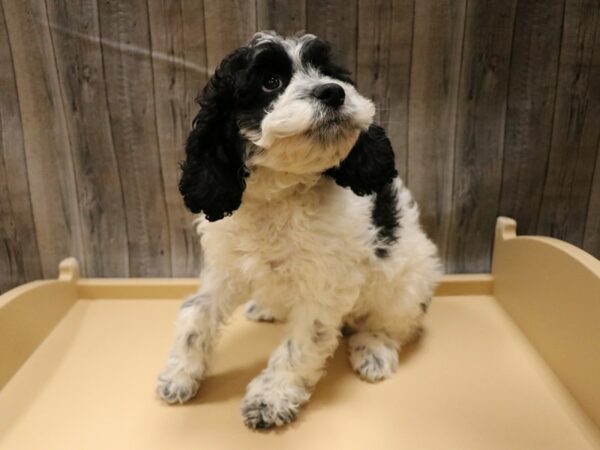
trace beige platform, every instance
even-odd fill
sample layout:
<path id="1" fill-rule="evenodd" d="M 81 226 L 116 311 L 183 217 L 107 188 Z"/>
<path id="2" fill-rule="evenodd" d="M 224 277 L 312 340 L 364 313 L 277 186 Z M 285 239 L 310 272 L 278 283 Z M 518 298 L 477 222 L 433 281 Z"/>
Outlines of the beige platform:
<path id="1" fill-rule="evenodd" d="M 600 449 L 600 262 L 574 247 L 554 239 L 535 237 L 515 237 L 515 223 L 509 219 L 499 219 L 492 275 L 446 275 L 432 306 L 423 338 L 402 353 L 400 368 L 394 378 L 379 384 L 363 383 L 349 370 L 343 341 L 310 404 L 303 409 L 297 421 L 284 429 L 263 433 L 249 431 L 242 424 L 238 408 L 246 385 L 264 366 L 283 331 L 281 326 L 250 323 L 238 314 L 224 331 L 213 373 L 204 383 L 197 398 L 186 406 L 164 406 L 153 396 L 154 382 L 171 340 L 173 323 L 180 299 L 196 287 L 194 280 L 153 280 L 79 279 L 75 260 L 62 262 L 60 279 L 26 284 L 0 297 L 0 449 L 278 449 L 478 449 L 570 450 Z"/>

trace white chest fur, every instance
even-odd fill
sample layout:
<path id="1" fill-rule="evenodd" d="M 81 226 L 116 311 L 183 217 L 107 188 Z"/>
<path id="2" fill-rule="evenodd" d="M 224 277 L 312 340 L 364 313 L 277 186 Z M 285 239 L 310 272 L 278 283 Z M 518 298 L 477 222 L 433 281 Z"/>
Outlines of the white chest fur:
<path id="1" fill-rule="evenodd" d="M 288 297 L 291 302 L 298 296 L 306 298 L 327 296 L 329 292 L 361 283 L 366 263 L 371 256 L 375 231 L 370 224 L 370 199 L 355 196 L 348 190 L 341 188 L 325 176 L 299 176 L 275 173 L 266 169 L 255 171 L 249 179 L 241 207 L 232 216 L 217 222 L 202 224 L 202 243 L 208 261 L 229 272 L 237 279 L 246 280 L 252 295 L 279 302 Z"/>

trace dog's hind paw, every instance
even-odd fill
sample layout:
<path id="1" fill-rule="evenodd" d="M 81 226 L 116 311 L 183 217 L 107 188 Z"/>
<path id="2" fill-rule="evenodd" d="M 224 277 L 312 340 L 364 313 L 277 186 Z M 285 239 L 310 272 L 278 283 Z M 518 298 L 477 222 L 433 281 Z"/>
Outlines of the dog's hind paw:
<path id="1" fill-rule="evenodd" d="M 389 378 L 396 372 L 398 365 L 398 349 L 396 344 L 389 338 L 378 333 L 359 333 L 350 337 L 348 348 L 349 348 L 349 357 L 352 368 L 364 380 L 372 382 L 380 381 Z"/>
<path id="2" fill-rule="evenodd" d="M 254 321 L 261 322 L 274 322 L 275 318 L 269 309 L 262 306 L 257 303 L 253 300 L 247 302 L 244 308 L 245 315 L 247 319 Z"/>

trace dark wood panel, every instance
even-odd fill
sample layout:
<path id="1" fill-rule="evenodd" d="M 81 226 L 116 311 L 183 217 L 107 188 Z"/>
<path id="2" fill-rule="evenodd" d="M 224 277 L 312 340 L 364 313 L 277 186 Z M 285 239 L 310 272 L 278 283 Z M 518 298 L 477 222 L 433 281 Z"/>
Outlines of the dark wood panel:
<path id="1" fill-rule="evenodd" d="M 191 126 L 192 119 L 196 112 L 195 94 L 207 81 L 203 3 L 195 0 L 159 1 L 149 1 L 149 17 L 152 48 L 155 56 L 153 60 L 154 90 L 156 101 L 156 117 L 161 167 L 169 223 L 171 255 L 171 269 L 173 276 L 190 276 L 197 272 L 199 265 L 199 255 L 198 240 L 192 226 L 192 216 L 184 207 L 178 190 L 179 164 L 184 158 L 184 143 Z"/>
<path id="2" fill-rule="evenodd" d="M 213 72 L 224 56 L 248 41 L 257 30 L 256 0 L 247 1 L 243 0 L 204 0 L 205 24 L 207 48 L 207 59 L 209 72 Z"/>
<path id="3" fill-rule="evenodd" d="M 565 12 L 552 140 L 547 175 L 545 182 L 537 233 L 556 236 L 580 246 L 583 242 L 589 199 L 594 172 L 594 163 L 600 137 L 600 6 L 597 0 L 568 0 Z"/>
<path id="4" fill-rule="evenodd" d="M 414 36 L 413 40 L 409 100 L 409 131 L 408 184 L 420 205 L 423 224 L 428 233 L 439 246 L 442 258 L 446 261 L 446 246 L 452 209 L 452 195 L 453 163 L 458 85 L 464 26 L 466 1 L 449 0 L 415 1 Z"/>
<path id="5" fill-rule="evenodd" d="M 349 70 L 356 75 L 357 49 L 357 38 L 358 16 L 357 0 L 306 0 L 307 31 L 320 37 L 332 43 L 333 45 L 335 58 Z"/>
<path id="6" fill-rule="evenodd" d="M 47 277 L 57 276 L 58 261 L 71 255 L 84 262 L 82 247 L 80 216 L 75 173 L 65 120 L 64 107 L 60 94 L 61 90 L 47 20 L 47 11 L 43 0 L 30 0 L 21 2 L 4 1 L 3 5 L 13 58 L 20 110 L 22 118 L 25 153 L 33 214 L 43 275 Z"/>
<path id="7" fill-rule="evenodd" d="M 358 46 L 357 51 L 357 70 L 356 79 L 359 90 L 373 100 L 377 107 L 377 119 L 385 128 L 394 148 L 397 167 L 401 176 L 406 179 L 408 151 L 408 98 L 410 75 L 410 63 L 411 59 L 414 4 L 414 0 L 369 0 L 359 2 Z"/>
<path id="8" fill-rule="evenodd" d="M 83 263 L 86 272 L 98 276 L 125 276 L 129 275 L 126 223 L 121 183 L 112 139 L 99 39 L 99 25 L 96 4 L 88 0 L 65 1 L 48 2 L 48 17 L 52 45 L 55 51 L 67 131 L 73 154 L 73 167 L 77 185 L 77 199 L 79 206 L 83 251 Z"/>
<path id="9" fill-rule="evenodd" d="M 103 56 L 110 121 L 113 139 L 123 190 L 128 238 L 129 270 L 131 276 L 167 276 L 171 274 L 171 257 L 166 202 L 163 186 L 158 145 L 152 65 L 147 5 L 145 1 L 103 0 L 98 3 Z"/>
<path id="10" fill-rule="evenodd" d="M 21 120 L 11 51 L 9 43 L 3 6 L 0 2 L 0 69 L 0 120 L 0 268 L 0 294 L 14 286 L 42 276 L 40 258 L 30 196 Z"/>
<path id="11" fill-rule="evenodd" d="M 583 244 L 583 249 L 600 259 L 600 141 L 597 147 L 595 170 L 588 206 L 587 216 Z"/>
<path id="12" fill-rule="evenodd" d="M 511 216 L 517 220 L 520 233 L 535 234 L 541 201 L 552 132 L 555 97 L 565 0 L 534 0 L 518 3 L 512 50 L 505 135 L 505 144 L 503 162 L 503 175 L 499 215 Z"/>
<path id="13" fill-rule="evenodd" d="M 510 59 L 510 45 L 505 45 L 512 39 L 516 5 L 516 0 L 508 0 L 501 2 L 468 2 L 458 98 L 451 220 L 447 245 L 447 268 L 453 272 L 488 271 L 495 224 L 494 212 L 498 210 L 498 205 L 502 174 L 502 161 L 504 134 L 504 123 Z"/>
<path id="14" fill-rule="evenodd" d="M 293 35 L 306 29 L 306 0 L 257 0 L 257 26 L 258 30 L 274 30 L 283 35 Z"/>

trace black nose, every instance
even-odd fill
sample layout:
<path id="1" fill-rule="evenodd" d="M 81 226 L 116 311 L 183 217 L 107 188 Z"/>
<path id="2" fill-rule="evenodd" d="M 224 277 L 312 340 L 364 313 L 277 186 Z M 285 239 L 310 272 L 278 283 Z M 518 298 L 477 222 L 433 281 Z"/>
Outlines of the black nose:
<path id="1" fill-rule="evenodd" d="M 344 103 L 345 96 L 345 92 L 343 88 L 339 85 L 335 83 L 328 83 L 319 86 L 313 90 L 313 95 L 327 105 L 336 108 L 340 106 Z"/>

